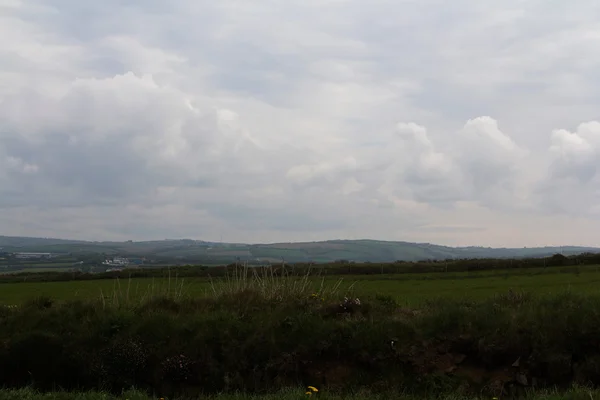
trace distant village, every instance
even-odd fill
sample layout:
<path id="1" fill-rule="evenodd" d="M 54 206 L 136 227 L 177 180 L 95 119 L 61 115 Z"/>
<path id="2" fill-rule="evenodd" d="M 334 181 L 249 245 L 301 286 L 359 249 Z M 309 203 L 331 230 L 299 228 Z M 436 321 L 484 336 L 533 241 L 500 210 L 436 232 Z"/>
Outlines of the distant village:
<path id="1" fill-rule="evenodd" d="M 131 259 L 117 256 L 106 260 L 101 264 L 107 266 L 106 272 L 115 271 L 119 271 L 126 267 L 139 266 L 144 264 L 145 259 L 141 258 L 137 258 Z"/>
<path id="2" fill-rule="evenodd" d="M 9 252 L 3 251 L 0 247 L 0 270 L 11 271 L 16 269 L 21 270 L 25 269 L 29 266 L 40 268 L 51 268 L 55 266 L 65 267 L 72 271 L 80 271 L 84 269 L 90 272 L 103 272 L 120 271 L 126 268 L 134 268 L 139 267 L 145 264 L 146 258 L 129 258 L 120 256 L 116 256 L 102 260 L 97 258 L 85 261 L 79 260 L 79 261 L 70 254 L 43 252 Z"/>

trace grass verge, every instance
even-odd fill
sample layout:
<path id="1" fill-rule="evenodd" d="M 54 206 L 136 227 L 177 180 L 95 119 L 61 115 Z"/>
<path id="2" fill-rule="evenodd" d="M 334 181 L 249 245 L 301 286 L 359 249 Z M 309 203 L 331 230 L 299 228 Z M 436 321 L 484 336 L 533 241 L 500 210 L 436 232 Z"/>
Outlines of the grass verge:
<path id="1" fill-rule="evenodd" d="M 31 389 L 20 389 L 16 390 L 0 390 L 0 400 L 160 400 L 160 398 L 148 396 L 141 392 L 133 390 L 127 391 L 119 395 L 113 395 L 109 393 L 95 392 L 86 392 L 78 393 L 60 392 L 40 393 Z M 423 397 L 393 393 L 383 394 L 362 394 L 340 395 L 323 393 L 313 396 L 323 400 L 491 400 L 490 396 L 465 396 L 456 394 L 444 395 L 433 397 Z M 558 391 L 554 390 L 529 393 L 526 398 L 532 400 L 593 400 L 600 399 L 600 391 L 581 387 L 577 387 L 564 391 Z M 314 397 L 306 395 L 303 390 L 288 390 L 266 395 L 257 396 L 239 393 L 235 394 L 227 394 L 196 397 L 195 399 L 218 400 L 302 400 Z M 164 399 L 168 400 L 181 400 L 179 399 Z"/>
<path id="2" fill-rule="evenodd" d="M 340 291 L 337 282 L 314 292 L 306 277 L 262 275 L 241 269 L 237 275 L 213 284 L 204 297 L 187 297 L 177 278 L 167 291 L 151 291 L 141 300 L 131 296 L 131 287 L 123 285 L 115 289 L 116 293 L 96 301 L 55 302 L 50 298 L 37 298 L 17 307 L 0 307 L 0 375 L 7 387 L 31 387 L 43 391 L 51 391 L 58 387 L 70 390 L 101 390 L 111 393 L 120 393 L 129 386 L 170 398 L 226 393 L 267 394 L 286 389 L 314 385 L 326 392 L 353 394 L 367 389 L 372 393 L 402 393 L 429 398 L 449 393 L 459 396 L 482 394 L 488 398 L 523 394 L 527 391 L 576 384 L 593 386 L 600 384 L 600 297 L 566 292 L 548 297 L 510 291 L 481 302 L 454 300 L 431 301 L 418 308 L 401 307 L 393 297 L 379 295 L 365 296 Z"/>

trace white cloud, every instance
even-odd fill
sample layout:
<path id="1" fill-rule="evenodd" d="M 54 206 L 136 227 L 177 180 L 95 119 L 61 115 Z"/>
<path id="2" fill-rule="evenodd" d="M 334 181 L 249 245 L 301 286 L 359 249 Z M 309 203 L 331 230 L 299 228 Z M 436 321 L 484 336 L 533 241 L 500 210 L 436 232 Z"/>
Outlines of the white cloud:
<path id="1" fill-rule="evenodd" d="M 399 159 L 391 166 L 397 173 L 396 183 L 398 186 L 410 188 L 413 198 L 421 202 L 443 205 L 459 200 L 463 196 L 462 178 L 454 160 L 448 154 L 438 151 L 429 137 L 426 128 L 415 123 L 398 123 L 396 127 L 397 136 L 399 140 L 398 150 L 394 156 Z M 396 191 L 399 195 L 403 195 L 402 191 Z"/>
<path id="2" fill-rule="evenodd" d="M 102 238 L 220 237 L 230 240 L 263 241 L 370 237 L 460 244 L 523 245 L 562 243 L 593 244 L 598 213 L 600 142 L 599 97 L 594 90 L 600 80 L 600 25 L 595 18 L 600 6 L 591 0 L 579 0 L 569 6 L 538 1 L 480 2 L 460 0 L 451 4 L 433 0 L 418 2 L 374 1 L 367 7 L 360 1 L 221 1 L 212 3 L 178 0 L 168 3 L 151 1 L 83 3 L 70 0 L 55 2 L 0 1 L 0 225 L 4 234 Z M 565 218 L 574 218 L 572 234 L 564 234 Z"/>
<path id="3" fill-rule="evenodd" d="M 570 132 L 564 129 L 555 130 L 552 134 L 552 143 L 550 150 L 552 157 L 552 173 L 555 178 L 568 177 L 572 177 L 583 182 L 589 181 L 595 177 L 599 163 L 600 147 L 600 123 L 596 121 L 584 123 L 579 125 L 576 132 Z"/>
<path id="4" fill-rule="evenodd" d="M 335 162 L 320 162 L 316 164 L 306 164 L 296 165 L 290 168 L 286 174 L 286 177 L 295 183 L 302 185 L 313 185 L 319 182 L 329 185 L 335 185 L 339 178 L 344 174 L 352 174 L 356 168 L 356 160 L 352 157 L 347 157 Z"/>
<path id="5" fill-rule="evenodd" d="M 567 214 L 573 216 L 596 218 L 600 217 L 600 211 L 597 207 L 600 196 L 599 186 L 600 178 L 598 172 L 600 168 L 600 124 L 597 120 L 579 124 L 575 132 L 571 132 L 565 129 L 557 129 L 552 132 L 551 143 L 549 150 L 548 170 L 544 179 L 538 182 L 536 194 L 542 207 L 550 212 Z"/>

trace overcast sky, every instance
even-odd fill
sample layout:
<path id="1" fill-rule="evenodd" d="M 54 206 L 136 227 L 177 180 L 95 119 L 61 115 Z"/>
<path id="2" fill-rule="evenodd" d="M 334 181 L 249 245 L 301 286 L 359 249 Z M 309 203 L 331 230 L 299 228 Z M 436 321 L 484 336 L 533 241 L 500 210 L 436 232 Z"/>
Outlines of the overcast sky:
<path id="1" fill-rule="evenodd" d="M 522 246 L 572 244 L 600 246 L 600 3 L 596 0 L 211 0 L 102 0 L 0 0 L 0 234 L 103 240 L 183 238 L 252 242 L 371 238 L 457 245 Z"/>

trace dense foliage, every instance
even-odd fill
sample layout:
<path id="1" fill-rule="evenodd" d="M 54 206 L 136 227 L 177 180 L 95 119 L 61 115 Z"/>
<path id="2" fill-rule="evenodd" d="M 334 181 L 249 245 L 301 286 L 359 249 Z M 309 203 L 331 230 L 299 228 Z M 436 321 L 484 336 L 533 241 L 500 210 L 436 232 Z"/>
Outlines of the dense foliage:
<path id="1" fill-rule="evenodd" d="M 47 298 L 38 298 L 18 307 L 0 308 L 0 373 L 6 386 L 18 388 L 28 386 L 43 390 L 59 388 L 74 390 L 101 389 L 117 393 L 131 387 L 165 396 L 228 392 L 264 393 L 286 388 L 313 385 L 329 390 L 386 392 L 443 393 L 449 391 L 466 394 L 478 392 L 494 395 L 513 393 L 526 389 L 575 384 L 600 384 L 600 297 L 587 297 L 569 293 L 540 298 L 513 292 L 478 303 L 451 301 L 432 302 L 419 309 L 401 308 L 389 297 L 339 299 L 335 294 L 308 293 L 283 287 L 278 291 L 269 291 L 249 285 L 241 290 L 230 290 L 200 299 L 152 298 L 139 303 L 73 302 L 58 304 Z"/>
<path id="2" fill-rule="evenodd" d="M 465 396 L 458 394 L 448 394 L 434 397 L 430 396 L 424 397 L 398 393 L 374 394 L 366 391 L 352 395 L 337 395 L 321 391 L 309 397 L 303 389 L 288 390 L 267 395 L 259 395 L 255 396 L 241 393 L 194 397 L 194 400 L 204 399 L 209 400 L 303 400 L 317 398 L 324 400 L 490 400 L 490 396 Z M 149 396 L 139 391 L 129 390 L 117 395 L 100 392 L 69 392 L 59 391 L 47 393 L 40 393 L 28 388 L 15 390 L 0 390 L 0 400 L 158 400 L 157 396 Z M 600 398 L 600 391 L 593 390 L 583 387 L 575 387 L 567 391 L 539 391 L 529 396 L 529 400 L 592 400 Z M 170 400 L 181 400 L 179 399 L 166 399 Z"/>

